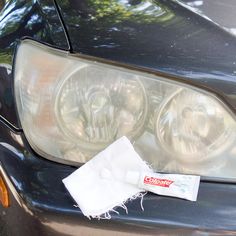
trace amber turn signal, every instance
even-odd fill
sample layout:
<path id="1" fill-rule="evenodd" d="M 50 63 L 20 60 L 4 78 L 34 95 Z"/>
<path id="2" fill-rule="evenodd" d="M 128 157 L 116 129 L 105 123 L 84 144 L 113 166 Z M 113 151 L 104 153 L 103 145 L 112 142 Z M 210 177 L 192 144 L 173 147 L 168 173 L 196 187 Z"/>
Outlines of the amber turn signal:
<path id="1" fill-rule="evenodd" d="M 3 207 L 7 208 L 8 207 L 10 206 L 9 197 L 8 191 L 6 186 L 5 182 L 1 176 L 0 177 L 0 202 L 2 203 Z"/>

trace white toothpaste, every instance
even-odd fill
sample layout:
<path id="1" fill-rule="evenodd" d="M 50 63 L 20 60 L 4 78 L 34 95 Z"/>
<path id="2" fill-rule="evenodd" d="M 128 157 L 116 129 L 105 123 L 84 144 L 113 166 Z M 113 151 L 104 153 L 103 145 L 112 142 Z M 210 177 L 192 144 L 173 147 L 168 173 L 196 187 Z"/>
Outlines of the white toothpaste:
<path id="1" fill-rule="evenodd" d="M 199 187 L 200 180 L 200 176 L 189 175 L 171 174 L 150 173 L 150 172 L 146 173 L 142 173 L 130 171 L 128 171 L 126 175 L 125 181 L 147 191 L 149 191 L 159 195 L 162 195 L 174 197 L 186 199 L 192 201 L 196 201 Z"/>

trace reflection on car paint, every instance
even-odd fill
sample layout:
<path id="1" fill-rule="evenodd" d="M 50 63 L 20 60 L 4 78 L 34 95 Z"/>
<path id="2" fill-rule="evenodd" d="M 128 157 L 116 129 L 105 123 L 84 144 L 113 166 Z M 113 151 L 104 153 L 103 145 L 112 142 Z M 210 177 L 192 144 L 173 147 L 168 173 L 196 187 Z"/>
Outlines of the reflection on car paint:
<path id="1" fill-rule="evenodd" d="M 5 7 L 0 13 L 0 84 L 1 82 L 0 91 L 0 101 L 1 105 L 0 112 L 0 116 L 9 121 L 14 127 L 19 127 L 14 101 L 13 90 L 13 75 L 11 72 L 11 68 L 13 61 L 13 56 L 17 41 L 25 37 L 31 37 L 35 39 L 58 47 L 67 50 L 69 49 L 67 39 L 65 36 L 64 30 L 59 20 L 54 4 L 47 0 L 31 2 L 32 1 L 18 1 L 14 0 L 8 2 Z"/>
<path id="2" fill-rule="evenodd" d="M 219 95 L 236 110 L 236 98 L 235 94 L 236 76 L 236 54 L 231 52 L 236 51 L 236 42 L 235 37 L 224 30 L 217 22 L 213 22 L 190 10 L 176 1 L 167 1 L 161 0 L 155 1 L 143 0 L 115 0 L 97 1 L 87 0 L 75 1 L 71 0 L 67 1 L 58 0 L 58 4 L 65 22 L 73 48 L 74 52 L 80 53 L 147 68 L 149 68 L 153 71 L 160 71 L 186 78 L 186 80 L 203 88 L 212 90 Z M 224 4 L 215 14 L 220 18 L 224 11 Z"/>

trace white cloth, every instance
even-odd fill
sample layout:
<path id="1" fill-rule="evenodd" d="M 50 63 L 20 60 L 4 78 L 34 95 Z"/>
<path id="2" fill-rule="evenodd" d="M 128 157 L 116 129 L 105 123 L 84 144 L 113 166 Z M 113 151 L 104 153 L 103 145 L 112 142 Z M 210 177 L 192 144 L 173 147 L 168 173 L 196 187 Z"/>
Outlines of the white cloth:
<path id="1" fill-rule="evenodd" d="M 143 191 L 139 188 L 133 185 L 124 182 L 127 171 L 149 172 L 152 171 L 148 166 L 135 151 L 129 140 L 125 137 L 121 137 L 85 164 L 63 180 L 63 182 L 69 192 L 78 205 L 85 216 L 90 217 L 98 217 L 108 212 L 117 206 L 121 206 L 124 202 Z"/>

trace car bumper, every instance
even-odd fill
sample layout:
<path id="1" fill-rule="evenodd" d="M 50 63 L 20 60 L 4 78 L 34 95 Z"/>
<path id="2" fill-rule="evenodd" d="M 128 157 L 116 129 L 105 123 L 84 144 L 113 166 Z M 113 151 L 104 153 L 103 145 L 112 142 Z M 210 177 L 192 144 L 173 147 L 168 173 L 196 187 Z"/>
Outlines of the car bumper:
<path id="1" fill-rule="evenodd" d="M 5 208 L 1 207 L 0 235 L 48 235 L 52 236 L 71 235 L 109 235 L 113 234 L 117 236 L 142 235 L 236 235 L 236 185 L 232 183 L 219 183 L 201 182 L 197 202 L 192 202 L 174 198 L 166 197 L 162 197 L 152 194 L 147 194 L 143 201 L 144 211 L 141 210 L 139 199 L 134 200 L 127 203 L 129 213 L 127 215 L 123 208 L 118 208 L 119 214 L 113 213 L 111 220 L 100 220 L 94 219 L 90 220 L 83 216 L 79 208 L 74 207 L 75 203 L 66 190 L 61 180 L 72 172 L 77 168 L 52 162 L 37 156 L 28 145 L 22 133 L 13 131 L 0 121 L 0 158 L 1 164 L 0 169 L 10 191 L 10 208 Z"/>

